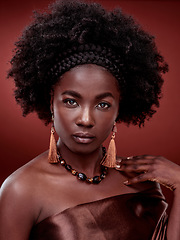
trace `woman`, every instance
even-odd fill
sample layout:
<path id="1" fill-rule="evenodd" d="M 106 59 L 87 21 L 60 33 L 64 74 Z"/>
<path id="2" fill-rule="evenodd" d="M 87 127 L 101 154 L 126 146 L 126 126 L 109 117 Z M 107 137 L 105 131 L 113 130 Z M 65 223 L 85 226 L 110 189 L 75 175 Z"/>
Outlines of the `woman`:
<path id="1" fill-rule="evenodd" d="M 26 28 L 21 38 L 16 44 L 16 52 L 11 62 L 12 66 L 8 76 L 13 77 L 16 85 L 15 95 L 17 102 L 22 106 L 24 116 L 33 111 L 47 124 L 52 124 L 49 150 L 34 159 L 11 175 L 4 183 L 1 189 L 0 206 L 0 239 L 24 239 L 133 239 L 179 239 L 180 235 L 179 225 L 180 209 L 179 202 L 180 196 L 180 167 L 164 158 L 149 155 L 115 159 L 116 153 L 114 143 L 116 128 L 116 122 L 123 122 L 140 126 L 155 113 L 154 107 L 158 107 L 162 83 L 163 85 L 162 73 L 167 72 L 168 68 L 163 58 L 157 51 L 153 37 L 147 33 L 130 17 L 125 15 L 119 10 L 107 13 L 100 5 L 65 1 L 64 3 L 58 2 L 52 6 L 50 12 L 41 14 L 36 14 L 34 22 Z M 174 191 L 174 202 L 169 218 L 166 214 L 167 205 L 159 187 L 158 182 Z M 101 146 L 112 130 L 112 138 L 107 151 Z M 60 138 L 56 145 L 54 137 L 54 130 Z"/>

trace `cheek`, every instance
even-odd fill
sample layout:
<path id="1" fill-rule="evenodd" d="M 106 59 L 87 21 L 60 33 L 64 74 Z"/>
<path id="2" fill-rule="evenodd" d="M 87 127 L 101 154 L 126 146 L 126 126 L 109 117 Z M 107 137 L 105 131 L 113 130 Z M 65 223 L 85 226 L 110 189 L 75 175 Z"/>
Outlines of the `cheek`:
<path id="1" fill-rule="evenodd" d="M 102 118 L 101 116 L 101 121 L 98 122 L 97 131 L 97 135 L 98 133 L 101 137 L 104 142 L 105 140 L 109 135 L 112 131 L 114 123 L 114 118 Z"/>
<path id="2" fill-rule="evenodd" d="M 107 112 L 104 116 L 100 116 L 97 118 L 98 124 L 97 123 L 98 127 L 97 132 L 99 132 L 99 135 L 100 133 L 103 139 L 104 142 L 108 136 L 112 133 L 113 127 L 114 124 L 118 114 L 118 106 L 114 106 L 112 110 L 108 113 Z"/>
<path id="3" fill-rule="evenodd" d="M 69 130 L 72 125 L 73 117 L 73 115 L 72 114 L 68 114 L 68 112 L 61 111 L 63 110 L 61 109 L 54 109 L 54 125 L 57 133 L 59 136 L 64 132 Z"/>

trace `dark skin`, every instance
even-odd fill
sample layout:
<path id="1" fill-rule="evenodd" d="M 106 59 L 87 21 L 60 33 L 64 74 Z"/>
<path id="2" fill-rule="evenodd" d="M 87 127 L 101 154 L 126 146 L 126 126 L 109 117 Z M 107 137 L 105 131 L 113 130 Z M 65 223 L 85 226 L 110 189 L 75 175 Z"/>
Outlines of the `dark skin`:
<path id="1" fill-rule="evenodd" d="M 154 183 L 142 179 L 132 178 L 128 185 L 123 183 L 128 179 L 145 170 L 140 162 L 129 159 L 124 159 L 119 165 L 120 159 L 118 160 L 117 169 L 110 169 L 106 178 L 99 185 L 90 184 L 80 181 L 58 164 L 49 164 L 47 159 L 48 155 L 48 151 L 34 159 L 18 170 L 6 180 L 2 188 L 0 198 L 0 240 L 21 240 L 28 239 L 31 228 L 36 224 L 46 218 L 62 211 L 70 207 L 120 194 L 133 193 L 145 190 L 154 186 Z M 60 138 L 57 144 L 57 146 L 66 162 L 79 171 L 84 172 L 87 176 L 92 177 L 100 174 L 100 162 L 102 158 L 102 150 L 101 145 L 111 132 L 119 110 L 120 92 L 117 85 L 116 79 L 105 69 L 99 66 L 89 64 L 76 67 L 65 73 L 61 78 L 59 82 L 54 88 L 54 93 L 52 99 L 52 111 L 54 115 L 54 123 L 57 134 Z M 172 173 L 179 173 L 179 165 L 172 169 Z M 178 189 L 180 181 L 176 176 L 177 184 L 172 185 Z M 175 222 L 174 213 L 169 222 Z M 174 227 L 172 223 L 170 229 L 171 233 Z M 176 212 L 179 209 L 175 203 Z M 177 195 L 176 200 L 179 197 L 177 189 Z M 166 182 L 163 179 L 161 183 Z M 134 168 L 134 161 L 136 165 Z"/>
<path id="2" fill-rule="evenodd" d="M 134 185 L 148 181 L 159 183 L 164 186 L 170 189 L 174 192 L 174 198 L 173 203 L 168 222 L 167 233 L 167 239 L 172 240 L 170 239 L 176 240 L 180 239 L 180 166 L 176 164 L 161 156 L 144 155 L 140 156 L 134 156 L 123 159 L 118 159 L 116 169 L 121 172 L 126 174 L 131 173 L 135 173 L 139 175 L 130 178 L 124 183 L 128 186 Z"/>

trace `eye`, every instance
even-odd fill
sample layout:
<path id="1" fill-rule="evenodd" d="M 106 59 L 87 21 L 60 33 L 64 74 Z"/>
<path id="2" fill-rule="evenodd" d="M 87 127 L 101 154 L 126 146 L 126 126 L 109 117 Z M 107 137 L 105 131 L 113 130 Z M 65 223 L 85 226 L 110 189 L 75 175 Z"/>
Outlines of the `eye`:
<path id="1" fill-rule="evenodd" d="M 63 102 L 69 107 L 74 107 L 78 106 L 78 103 L 73 99 L 67 98 L 69 99 L 64 99 Z"/>
<path id="2" fill-rule="evenodd" d="M 109 103 L 105 102 L 102 102 L 98 104 L 97 107 L 97 108 L 105 110 L 109 109 L 111 106 Z"/>

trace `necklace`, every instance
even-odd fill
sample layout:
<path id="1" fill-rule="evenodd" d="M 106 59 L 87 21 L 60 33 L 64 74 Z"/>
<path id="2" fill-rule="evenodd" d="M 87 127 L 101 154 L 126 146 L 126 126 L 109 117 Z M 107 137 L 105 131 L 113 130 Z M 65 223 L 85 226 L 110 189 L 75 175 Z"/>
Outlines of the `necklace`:
<path id="1" fill-rule="evenodd" d="M 101 172 L 100 176 L 95 176 L 91 178 L 86 176 L 87 175 L 74 169 L 68 164 L 66 162 L 63 158 L 59 152 L 57 153 L 58 161 L 60 162 L 61 166 L 65 167 L 66 170 L 70 172 L 73 176 L 76 176 L 79 180 L 92 184 L 99 184 L 106 176 L 108 172 L 108 168 L 102 165 L 101 166 Z M 103 159 L 106 153 L 106 149 L 103 147 L 102 146 L 103 154 Z"/>

